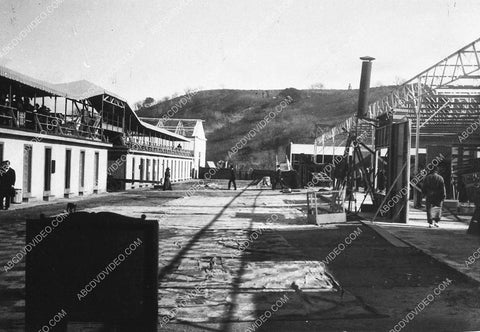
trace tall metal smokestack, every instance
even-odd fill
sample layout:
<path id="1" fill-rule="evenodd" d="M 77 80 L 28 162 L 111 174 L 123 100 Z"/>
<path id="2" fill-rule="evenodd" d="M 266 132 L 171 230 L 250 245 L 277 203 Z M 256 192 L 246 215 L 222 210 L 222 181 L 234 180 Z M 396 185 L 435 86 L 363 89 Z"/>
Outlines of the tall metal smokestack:
<path id="1" fill-rule="evenodd" d="M 362 67 L 360 83 L 358 104 L 357 117 L 360 118 L 368 118 L 368 105 L 370 82 L 371 74 L 372 62 L 375 58 L 367 56 L 359 58 L 363 61 L 362 63 Z"/>

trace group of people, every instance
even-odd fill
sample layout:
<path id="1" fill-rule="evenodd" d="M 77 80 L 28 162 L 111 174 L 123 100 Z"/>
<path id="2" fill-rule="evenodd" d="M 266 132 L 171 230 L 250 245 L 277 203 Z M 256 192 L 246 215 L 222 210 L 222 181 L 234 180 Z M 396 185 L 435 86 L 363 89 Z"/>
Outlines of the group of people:
<path id="1" fill-rule="evenodd" d="M 281 170 L 280 165 L 277 165 L 277 167 L 274 175 L 271 182 L 272 184 L 272 190 L 276 189 L 277 185 L 280 185 L 282 190 L 283 189 L 287 187 L 284 181 Z M 230 168 L 230 175 L 228 185 L 228 190 L 230 190 L 232 183 L 234 187 L 234 190 L 237 190 L 236 181 L 236 174 L 235 169 L 233 165 L 231 165 Z"/>
<path id="2" fill-rule="evenodd" d="M 12 96 L 12 100 L 10 101 L 10 97 L 4 94 L 0 94 L 0 106 L 7 106 L 15 109 L 14 111 L 17 118 L 18 124 L 19 126 L 26 127 L 32 129 L 34 126 L 34 114 L 49 116 L 52 110 L 44 105 L 40 106 L 37 102 L 33 106 L 30 102 L 30 98 L 25 96 L 16 95 Z M 11 120 L 5 117 L 1 117 L 1 124 L 7 124 Z"/>
<path id="3" fill-rule="evenodd" d="M 15 195 L 15 191 L 14 187 L 16 180 L 16 175 L 14 170 L 10 166 L 10 161 L 7 160 L 0 163 L 0 210 L 8 210 L 12 199 Z"/>
<path id="4" fill-rule="evenodd" d="M 427 221 L 430 227 L 439 227 L 438 223 L 441 218 L 441 213 L 443 202 L 446 196 L 446 190 L 443 177 L 439 174 L 437 169 L 435 168 L 427 175 L 423 181 L 422 189 L 422 193 L 426 198 Z M 274 191 L 279 184 L 283 190 L 286 187 L 280 166 L 278 164 L 272 180 L 272 188 Z M 228 185 L 228 189 L 230 191 L 232 184 L 235 190 L 237 190 L 236 181 L 236 172 L 234 166 L 230 165 L 230 173 Z M 172 190 L 170 178 L 170 169 L 167 167 L 165 175 L 163 190 Z"/>

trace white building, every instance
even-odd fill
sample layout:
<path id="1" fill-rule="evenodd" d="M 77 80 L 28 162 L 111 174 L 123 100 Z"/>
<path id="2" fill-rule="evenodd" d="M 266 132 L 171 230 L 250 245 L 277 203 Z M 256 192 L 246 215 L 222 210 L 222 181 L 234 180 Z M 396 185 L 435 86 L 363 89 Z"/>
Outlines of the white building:
<path id="1" fill-rule="evenodd" d="M 107 191 L 107 188 L 116 189 L 127 189 L 153 185 L 162 183 L 166 168 L 170 167 L 172 183 L 190 179 L 196 161 L 190 139 L 142 121 L 136 115 L 125 100 L 87 81 L 80 81 L 64 84 L 52 84 L 34 79 L 4 67 L 0 67 L 0 160 L 9 160 L 12 168 L 16 171 L 16 181 L 15 188 L 22 190 L 23 201 L 40 200 L 88 195 Z"/>
<path id="2" fill-rule="evenodd" d="M 0 160 L 9 160 L 12 168 L 16 171 L 16 179 L 15 188 L 22 190 L 23 201 L 38 200 L 48 200 L 55 198 L 87 195 L 107 191 L 107 161 L 108 149 L 113 146 L 102 133 L 98 125 L 94 126 L 83 121 L 74 110 L 81 107 L 92 114 L 93 110 L 91 106 L 74 99 L 66 93 L 45 82 L 39 81 L 0 66 Z M 34 110 L 36 103 L 38 109 Z M 50 113 L 46 112 L 49 107 Z"/>

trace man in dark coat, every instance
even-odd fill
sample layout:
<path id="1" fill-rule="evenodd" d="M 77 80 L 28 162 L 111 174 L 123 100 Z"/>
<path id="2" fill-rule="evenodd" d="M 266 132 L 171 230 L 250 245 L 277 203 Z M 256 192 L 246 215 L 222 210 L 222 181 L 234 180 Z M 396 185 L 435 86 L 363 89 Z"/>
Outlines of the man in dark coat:
<path id="1" fill-rule="evenodd" d="M 275 190 L 278 183 L 279 185 L 280 183 L 281 189 L 284 189 L 285 185 L 285 184 L 283 181 L 281 173 L 280 165 L 277 165 L 277 168 L 275 173 L 274 180 L 272 183 L 272 190 Z"/>
<path id="2" fill-rule="evenodd" d="M 14 170 L 10 167 L 10 163 L 7 159 L 7 161 L 2 162 L 0 170 L 0 210 L 8 210 L 10 206 L 11 199 L 14 194 L 14 187 L 16 180 L 16 175 Z M 5 198 L 5 208 L 3 203 Z"/>
<path id="3" fill-rule="evenodd" d="M 231 185 L 233 182 L 234 189 L 237 190 L 236 184 L 235 179 L 236 181 L 236 175 L 235 170 L 233 165 L 231 165 L 230 168 L 230 176 L 228 184 L 228 189 L 230 190 Z"/>
<path id="4" fill-rule="evenodd" d="M 165 171 L 164 182 L 163 190 L 172 190 L 172 188 L 170 178 L 170 169 L 168 166 Z"/>
<path id="5" fill-rule="evenodd" d="M 439 228 L 438 223 L 441 217 L 441 211 L 444 200 L 446 196 L 446 190 L 443 177 L 439 175 L 437 170 L 435 167 L 425 178 L 423 181 L 422 192 L 426 199 L 427 220 L 430 228 L 432 225 Z M 432 217 L 432 208 L 436 207 L 438 208 L 434 210 L 440 211 L 437 213 Z"/>

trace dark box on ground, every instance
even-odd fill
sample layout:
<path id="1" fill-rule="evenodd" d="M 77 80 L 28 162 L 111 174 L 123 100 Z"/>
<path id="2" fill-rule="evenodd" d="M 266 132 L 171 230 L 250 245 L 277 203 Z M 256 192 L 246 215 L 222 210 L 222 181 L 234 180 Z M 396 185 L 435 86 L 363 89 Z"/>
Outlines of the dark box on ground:
<path id="1" fill-rule="evenodd" d="M 26 256 L 26 323 L 27 331 L 38 331 L 44 326 L 49 326 L 51 331 L 77 331 L 80 325 L 99 327 L 94 331 L 156 331 L 158 316 L 158 222 L 128 217 L 112 213 L 88 213 L 82 212 L 54 218 L 42 218 L 38 220 L 27 220 L 26 242 L 35 246 Z M 62 310 L 67 314 L 52 328 L 48 322 Z"/>

